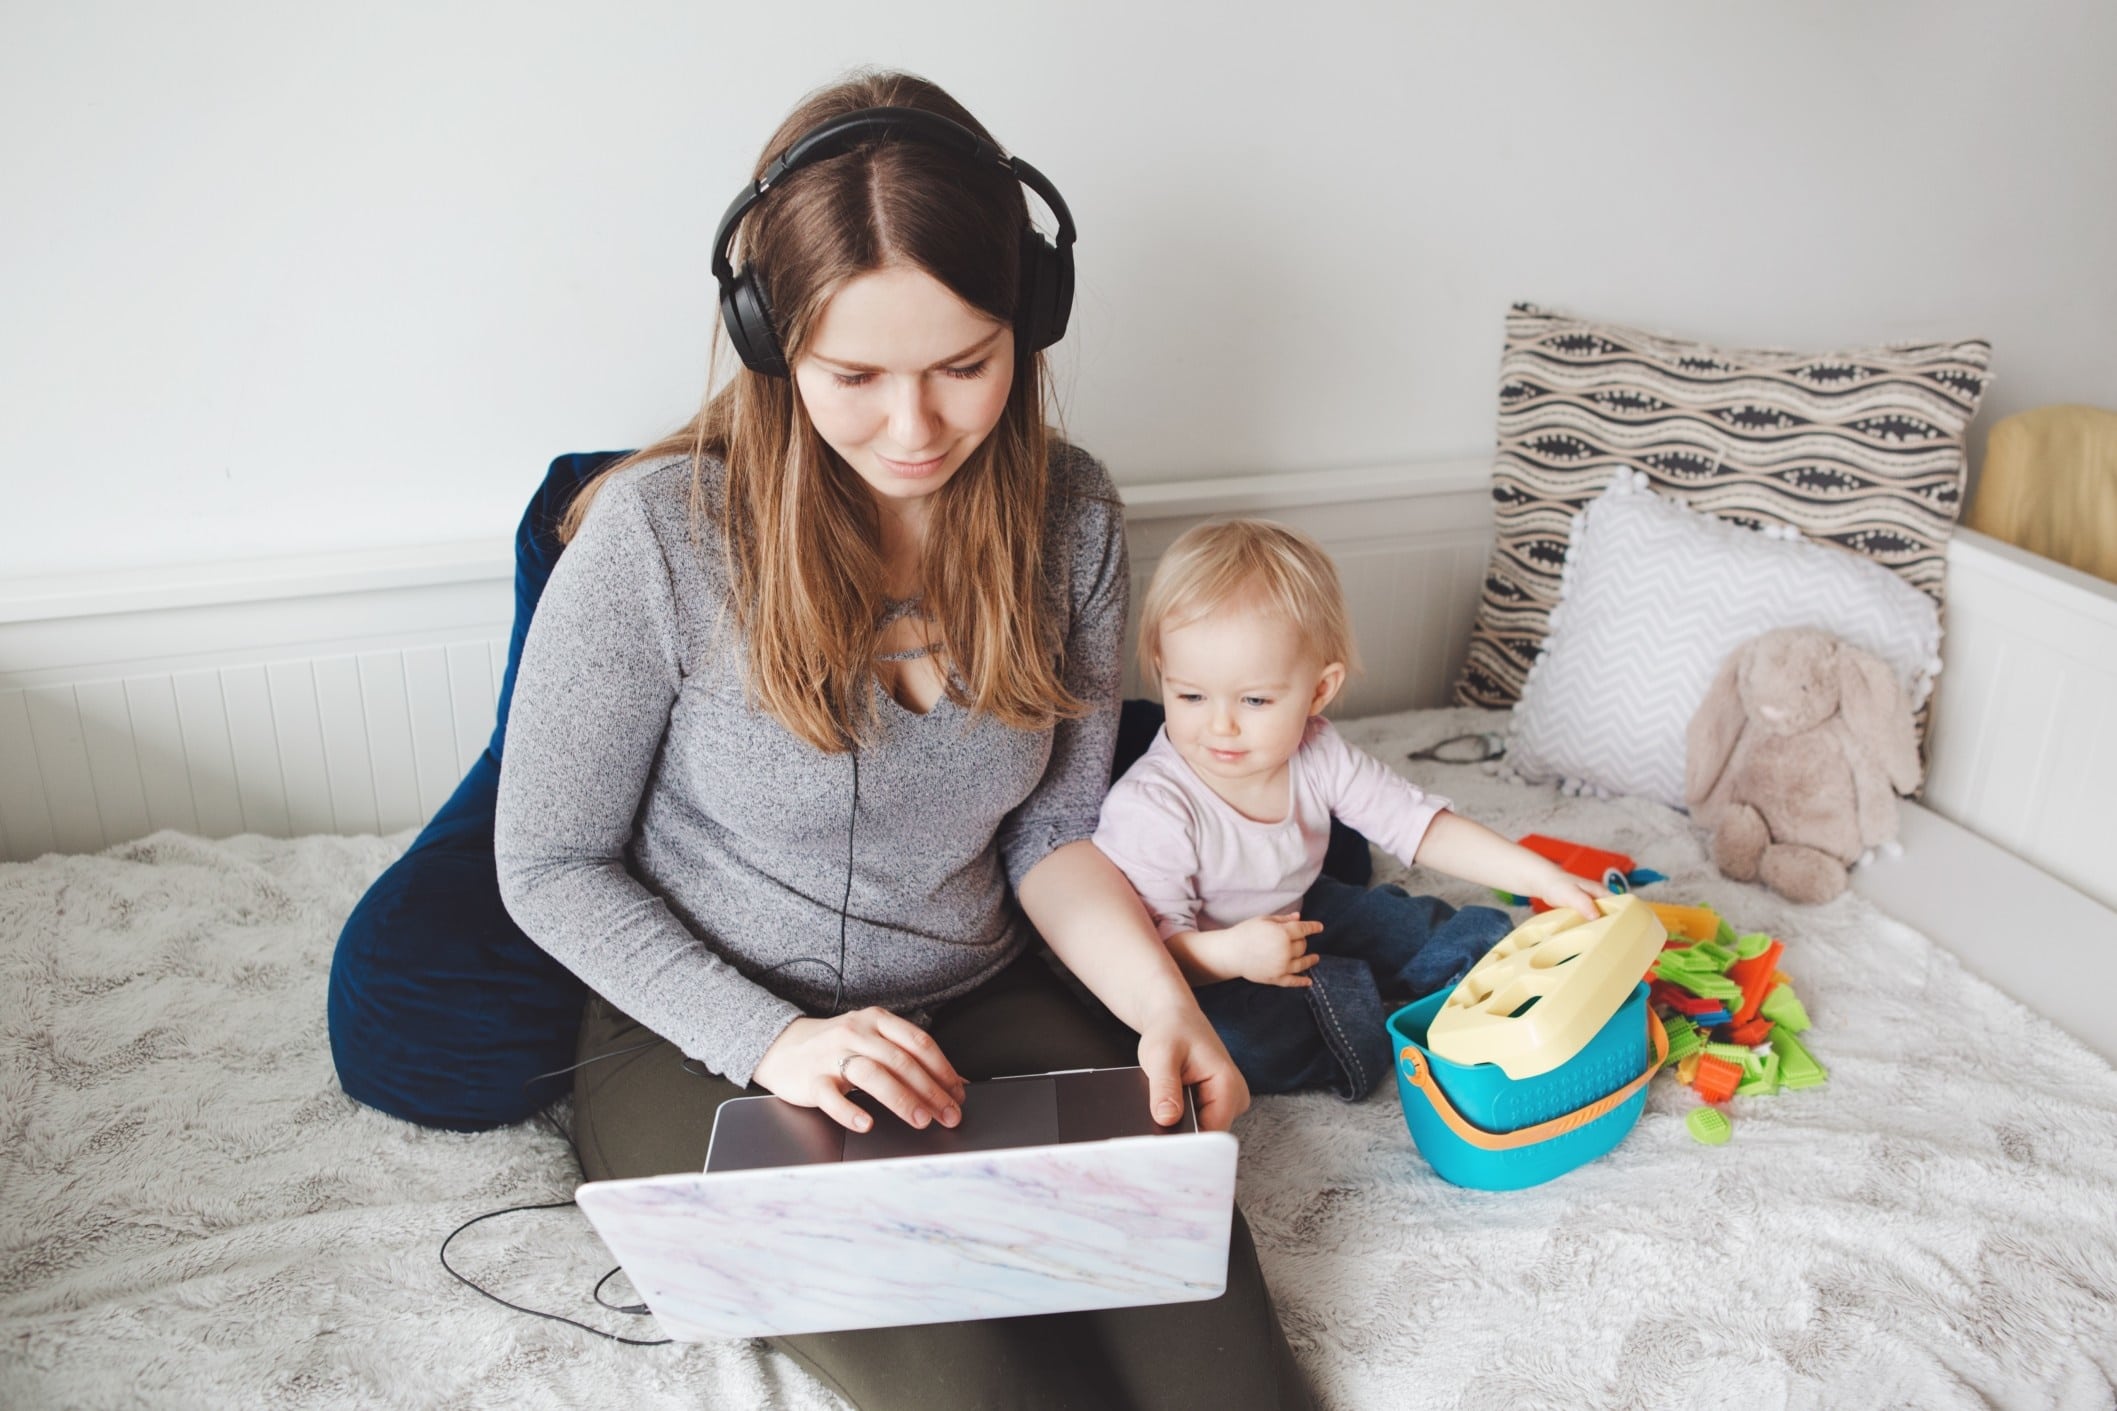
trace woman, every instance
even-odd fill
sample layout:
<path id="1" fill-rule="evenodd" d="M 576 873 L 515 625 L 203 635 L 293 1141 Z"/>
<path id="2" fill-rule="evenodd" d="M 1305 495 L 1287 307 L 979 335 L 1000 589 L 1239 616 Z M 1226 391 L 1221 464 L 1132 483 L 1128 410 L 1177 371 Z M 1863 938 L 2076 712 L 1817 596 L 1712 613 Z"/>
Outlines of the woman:
<path id="1" fill-rule="evenodd" d="M 856 1087 L 916 1126 L 956 1123 L 966 1078 L 1136 1061 L 1148 1071 L 1153 1116 L 1171 1123 L 1194 1084 L 1204 1126 L 1224 1129 L 1247 1104 L 1247 1090 L 1124 879 L 1089 843 L 1112 757 L 1127 577 L 1120 511 L 1102 468 L 1046 431 L 1042 346 L 1063 329 L 1071 266 L 1033 234 L 1021 182 L 966 111 L 925 81 L 879 74 L 814 94 L 781 126 L 715 249 L 729 333 L 747 364 L 686 429 L 592 482 L 568 515 L 569 544 L 536 611 L 516 681 L 495 833 L 502 893 L 520 925 L 590 985 L 575 1086 L 575 1137 L 591 1180 L 699 1169 L 717 1104 L 754 1086 L 862 1128 Z M 1306 1406 L 1239 1216 L 1226 1296 L 1208 1303 L 777 1339 L 778 1344 L 858 1406 Z M 876 107 L 935 113 L 976 135 L 959 144 L 929 119 L 828 134 L 834 121 Z M 1035 951 L 1039 937 L 1138 1039 L 1080 1003 Z M 739 229 L 744 270 L 726 262 L 729 224 Z"/>

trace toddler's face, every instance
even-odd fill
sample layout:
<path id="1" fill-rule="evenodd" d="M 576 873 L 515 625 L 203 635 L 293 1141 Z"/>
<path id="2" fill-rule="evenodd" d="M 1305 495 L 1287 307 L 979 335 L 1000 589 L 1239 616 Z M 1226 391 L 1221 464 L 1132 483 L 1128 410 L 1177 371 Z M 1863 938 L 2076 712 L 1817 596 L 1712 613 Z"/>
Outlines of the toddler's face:
<path id="1" fill-rule="evenodd" d="M 1324 707 L 1345 679 L 1343 664 L 1320 662 L 1292 622 L 1233 602 L 1209 615 L 1162 631 L 1159 664 L 1169 739 L 1186 761 L 1207 781 L 1232 787 L 1269 782 L 1299 748 L 1310 716 Z"/>

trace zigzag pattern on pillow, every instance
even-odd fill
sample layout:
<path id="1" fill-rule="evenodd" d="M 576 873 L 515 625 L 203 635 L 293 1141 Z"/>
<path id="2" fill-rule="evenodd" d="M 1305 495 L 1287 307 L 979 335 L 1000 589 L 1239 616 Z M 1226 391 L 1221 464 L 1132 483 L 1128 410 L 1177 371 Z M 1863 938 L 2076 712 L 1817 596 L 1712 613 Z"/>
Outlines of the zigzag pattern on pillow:
<path id="1" fill-rule="evenodd" d="M 1693 511 L 1647 491 L 1645 477 L 1622 471 L 1575 525 L 1549 637 L 1516 705 L 1507 758 L 1515 775 L 1530 780 L 1556 778 L 1682 807 L 1686 730 L 1722 661 L 1742 642 L 1772 628 L 1814 625 L 1874 654 L 1893 666 L 1914 707 L 1926 700 L 1939 667 L 1939 612 L 1932 600 L 1861 557 L 1783 531 L 1762 534 Z"/>

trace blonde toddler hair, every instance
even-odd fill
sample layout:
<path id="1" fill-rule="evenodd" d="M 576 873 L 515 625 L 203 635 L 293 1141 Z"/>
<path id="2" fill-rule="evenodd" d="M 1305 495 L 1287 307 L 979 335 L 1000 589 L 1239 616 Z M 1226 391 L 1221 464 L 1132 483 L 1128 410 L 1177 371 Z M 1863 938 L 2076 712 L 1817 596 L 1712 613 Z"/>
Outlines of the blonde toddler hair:
<path id="1" fill-rule="evenodd" d="M 1357 648 L 1339 576 L 1330 555 L 1312 537 L 1284 525 L 1260 519 L 1241 518 L 1199 525 L 1181 535 L 1161 557 L 1142 603 L 1138 649 L 1141 668 L 1147 681 L 1156 681 L 1163 632 L 1209 616 L 1231 602 L 1290 621 L 1306 640 L 1320 663 L 1343 662 L 1349 675 L 1358 672 Z"/>

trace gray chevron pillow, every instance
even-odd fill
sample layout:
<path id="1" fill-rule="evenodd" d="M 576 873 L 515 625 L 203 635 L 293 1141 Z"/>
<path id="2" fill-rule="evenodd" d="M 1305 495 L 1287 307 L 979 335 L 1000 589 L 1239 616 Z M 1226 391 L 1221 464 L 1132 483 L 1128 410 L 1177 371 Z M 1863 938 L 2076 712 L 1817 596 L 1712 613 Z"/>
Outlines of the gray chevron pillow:
<path id="1" fill-rule="evenodd" d="M 1741 642 L 1772 628 L 1814 625 L 1873 653 L 1896 669 L 1914 708 L 1925 702 L 1939 668 L 1939 612 L 1932 599 L 1874 561 L 1837 547 L 1805 540 L 1791 530 L 1756 531 L 1695 511 L 1652 492 L 1644 475 L 1622 471 L 1574 522 L 1549 633 L 1514 709 L 1507 759 L 1513 772 L 1527 780 L 1558 780 L 1683 807 L 1686 729 L 1722 660 Z"/>

